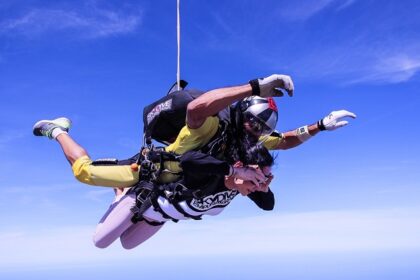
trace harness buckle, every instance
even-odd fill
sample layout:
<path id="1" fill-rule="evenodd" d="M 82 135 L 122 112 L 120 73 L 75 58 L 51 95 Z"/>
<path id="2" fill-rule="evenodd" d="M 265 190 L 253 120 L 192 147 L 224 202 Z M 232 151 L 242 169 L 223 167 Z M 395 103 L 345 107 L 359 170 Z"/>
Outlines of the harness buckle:
<path id="1" fill-rule="evenodd" d="M 154 186 L 153 183 L 146 181 L 140 181 L 138 185 L 136 186 L 134 191 L 136 195 L 136 201 L 135 205 L 131 208 L 132 214 L 133 212 L 132 222 L 135 223 L 143 219 L 142 215 L 152 204 L 151 200 L 153 195 L 154 190 Z"/>
<path id="2" fill-rule="evenodd" d="M 149 198 L 152 192 L 152 190 L 146 188 L 142 188 L 137 195 L 137 199 L 136 197 L 137 202 L 141 205 Z"/>

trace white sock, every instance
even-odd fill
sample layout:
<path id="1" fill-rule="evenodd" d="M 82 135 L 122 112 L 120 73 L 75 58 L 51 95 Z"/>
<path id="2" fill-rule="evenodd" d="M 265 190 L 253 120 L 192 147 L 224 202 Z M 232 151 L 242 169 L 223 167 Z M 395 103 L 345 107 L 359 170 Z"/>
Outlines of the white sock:
<path id="1" fill-rule="evenodd" d="M 51 134 L 52 138 L 55 139 L 61 134 L 68 134 L 68 133 L 60 128 L 61 127 L 58 127 L 54 128 Z"/>

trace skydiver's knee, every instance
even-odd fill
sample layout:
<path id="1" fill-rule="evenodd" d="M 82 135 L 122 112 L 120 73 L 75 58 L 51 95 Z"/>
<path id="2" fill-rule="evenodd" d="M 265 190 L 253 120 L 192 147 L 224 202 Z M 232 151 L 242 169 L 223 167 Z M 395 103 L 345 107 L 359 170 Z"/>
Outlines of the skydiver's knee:
<path id="1" fill-rule="evenodd" d="M 132 242 L 132 240 L 128 238 L 124 238 L 124 236 L 121 236 L 120 239 L 121 244 L 124 249 L 129 250 L 133 249 L 139 245 L 138 243 Z"/>
<path id="2" fill-rule="evenodd" d="M 102 238 L 97 238 L 95 235 L 93 238 L 93 242 L 95 246 L 95 247 L 103 249 L 108 247 L 112 242 L 109 241 L 109 240 Z"/>
<path id="3" fill-rule="evenodd" d="M 92 160 L 87 156 L 82 156 L 75 161 L 72 166 L 73 173 L 76 179 L 81 182 L 87 184 L 94 185 L 91 179 L 91 175 L 89 170 L 91 166 L 92 162 Z"/>

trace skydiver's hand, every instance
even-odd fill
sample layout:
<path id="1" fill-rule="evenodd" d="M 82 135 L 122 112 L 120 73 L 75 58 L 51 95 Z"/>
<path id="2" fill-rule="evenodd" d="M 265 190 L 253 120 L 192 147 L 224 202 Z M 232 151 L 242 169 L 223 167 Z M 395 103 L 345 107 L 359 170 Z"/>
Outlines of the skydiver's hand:
<path id="1" fill-rule="evenodd" d="M 244 181 L 251 181 L 255 186 L 259 186 L 260 184 L 266 180 L 264 173 L 259 169 L 247 166 L 245 167 L 233 167 L 233 174 L 232 176 L 238 179 L 240 179 Z"/>
<path id="2" fill-rule="evenodd" d="M 274 177 L 271 173 L 270 175 L 266 176 L 266 178 L 264 182 L 260 184 L 258 188 L 256 188 L 256 191 L 266 192 L 264 193 L 268 192 L 269 188 L 269 186 Z"/>
<path id="3" fill-rule="evenodd" d="M 282 97 L 284 94 L 282 90 L 283 88 L 287 92 L 290 97 L 293 96 L 294 89 L 294 85 L 291 77 L 287 75 L 274 74 L 268 77 L 257 79 L 252 80 L 249 82 L 252 88 L 252 94 L 263 97 Z"/>
<path id="4" fill-rule="evenodd" d="M 345 110 L 341 110 L 337 111 L 334 111 L 330 113 L 330 114 L 319 121 L 318 121 L 317 125 L 320 130 L 327 130 L 331 131 L 344 126 L 348 124 L 348 121 L 342 120 L 344 118 L 349 117 L 354 119 L 357 116 L 353 113 Z"/>
<path id="5" fill-rule="evenodd" d="M 234 189 L 238 191 L 241 195 L 246 196 L 252 192 L 256 191 L 257 186 L 255 186 L 252 182 L 248 181 L 244 181 L 239 179 L 235 179 L 234 182 Z"/>
<path id="6" fill-rule="evenodd" d="M 250 181 L 245 181 L 238 179 L 234 179 L 233 189 L 236 189 L 241 195 L 246 196 L 253 192 L 258 191 L 267 193 L 269 189 L 269 186 L 273 178 L 273 175 L 268 175 L 270 176 L 266 177 L 266 181 L 259 184 L 258 186 L 253 183 Z"/>

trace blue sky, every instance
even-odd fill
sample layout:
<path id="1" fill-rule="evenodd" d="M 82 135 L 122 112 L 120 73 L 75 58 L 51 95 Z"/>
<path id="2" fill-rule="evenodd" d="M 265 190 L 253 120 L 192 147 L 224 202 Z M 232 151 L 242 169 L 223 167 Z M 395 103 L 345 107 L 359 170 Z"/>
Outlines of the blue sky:
<path id="1" fill-rule="evenodd" d="M 291 74 L 295 83 L 295 97 L 277 99 L 280 115 L 278 129 L 284 131 L 315 122 L 333 110 L 346 109 L 356 113 L 358 118 L 339 131 L 321 133 L 297 149 L 278 152 L 272 188 L 276 195 L 276 208 L 270 213 L 263 213 L 245 198 L 239 197 L 220 216 L 208 218 L 201 222 L 184 222 L 169 225 L 159 234 L 137 249 L 125 252 L 117 243 L 105 250 L 96 249 L 90 240 L 96 224 L 109 205 L 113 195 L 111 189 L 90 187 L 76 182 L 56 142 L 32 137 L 31 125 L 40 119 L 67 116 L 73 120 L 72 134 L 89 152 L 93 158 L 108 157 L 127 158 L 138 151 L 142 131 L 141 110 L 147 104 L 164 95 L 176 78 L 176 1 L 70 1 L 2 0 L 0 6 L 0 150 L 2 157 L 0 179 L 0 276 L 10 279 L 50 279 L 65 275 L 70 279 L 75 275 L 96 276 L 107 279 L 134 273 L 130 266 L 121 271 L 121 265 L 142 263 L 145 275 L 164 278 L 155 274 L 157 260 L 169 262 L 174 275 L 189 279 L 202 274 L 200 259 L 208 266 L 222 269 L 225 276 L 236 276 L 251 280 L 259 275 L 280 279 L 418 279 L 420 257 L 420 190 L 419 179 L 420 151 L 418 121 L 420 70 L 420 4 L 415 1 L 333 0 L 279 1 L 264 0 L 204 1 L 182 1 L 182 41 L 181 72 L 192 88 L 207 89 L 244 83 L 253 78 L 278 73 Z M 191 269 L 185 263 L 198 263 Z"/>

